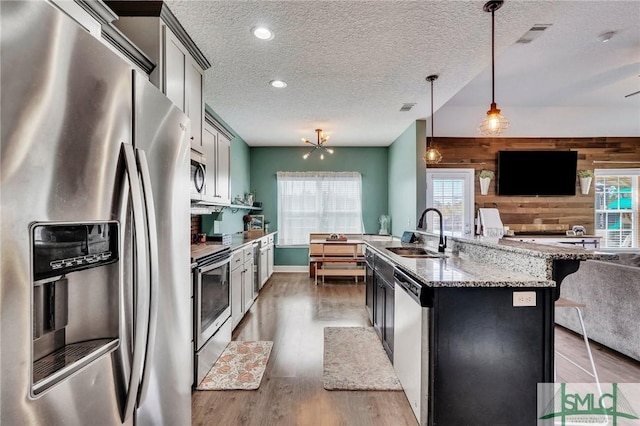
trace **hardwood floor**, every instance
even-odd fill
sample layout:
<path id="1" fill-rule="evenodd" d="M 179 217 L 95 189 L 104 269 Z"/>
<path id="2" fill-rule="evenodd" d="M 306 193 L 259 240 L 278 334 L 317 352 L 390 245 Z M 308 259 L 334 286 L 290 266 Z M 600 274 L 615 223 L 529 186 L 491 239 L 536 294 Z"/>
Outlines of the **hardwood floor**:
<path id="1" fill-rule="evenodd" d="M 417 424 L 408 402 L 402 391 L 325 391 L 322 384 L 323 354 L 323 330 L 325 326 L 370 326 L 364 305 L 364 285 L 350 280 L 329 280 L 323 285 L 315 286 L 307 274 L 275 273 L 261 291 L 259 297 L 233 334 L 233 340 L 271 340 L 274 345 L 260 388 L 255 391 L 194 391 L 192 397 L 192 425 L 385 425 L 396 426 Z M 592 349 L 601 382 L 640 382 L 640 364 L 593 343 Z M 587 369 L 589 364 L 582 338 L 557 326 L 556 337 L 556 349 Z M 558 379 L 570 382 L 592 382 L 591 378 L 578 368 L 557 357 Z"/>

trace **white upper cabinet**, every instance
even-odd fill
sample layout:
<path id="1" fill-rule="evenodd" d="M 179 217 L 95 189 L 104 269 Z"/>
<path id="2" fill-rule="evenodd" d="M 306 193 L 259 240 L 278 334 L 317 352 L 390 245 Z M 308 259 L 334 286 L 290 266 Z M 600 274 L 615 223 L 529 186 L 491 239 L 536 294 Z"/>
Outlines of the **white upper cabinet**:
<path id="1" fill-rule="evenodd" d="M 224 136 L 223 134 L 219 133 L 217 148 L 216 167 L 216 194 L 222 202 L 227 204 L 231 202 L 230 192 L 230 155 L 231 149 L 230 145 L 231 141 Z"/>
<path id="2" fill-rule="evenodd" d="M 185 71 L 185 94 L 186 98 L 185 102 L 186 108 L 185 112 L 191 119 L 191 127 L 197 129 L 193 131 L 193 138 L 191 141 L 191 148 L 197 151 L 203 152 L 203 144 L 202 137 L 204 112 L 203 91 L 203 72 L 195 61 L 191 60 L 186 64 Z"/>
<path id="3" fill-rule="evenodd" d="M 210 64 L 165 4 L 161 2 L 138 2 L 109 1 L 105 2 L 120 16 L 114 25 L 155 62 L 156 66 L 150 74 L 150 80 L 191 119 L 191 148 L 204 155 L 203 134 L 204 109 L 203 96 L 203 71 L 209 68 Z"/>
<path id="4" fill-rule="evenodd" d="M 162 26 L 163 36 L 163 41 L 164 59 L 163 63 L 164 67 L 162 90 L 168 98 L 184 112 L 186 113 L 186 95 L 185 72 L 188 60 L 188 53 L 184 47 L 180 42 L 166 26 Z"/>
<path id="5" fill-rule="evenodd" d="M 52 0 L 49 2 L 60 10 L 86 31 L 106 46 L 117 55 L 127 61 L 139 72 L 149 76 L 155 66 L 154 62 L 136 45 L 129 40 L 113 23 L 118 21 L 118 16 L 103 1 L 84 1 Z"/>
<path id="6" fill-rule="evenodd" d="M 228 205 L 231 203 L 230 178 L 230 153 L 232 136 L 224 127 L 208 114 L 205 114 L 205 121 L 203 129 L 203 144 L 204 156 L 206 157 L 208 166 L 207 171 L 207 195 L 205 201 L 215 204 L 224 205 Z"/>

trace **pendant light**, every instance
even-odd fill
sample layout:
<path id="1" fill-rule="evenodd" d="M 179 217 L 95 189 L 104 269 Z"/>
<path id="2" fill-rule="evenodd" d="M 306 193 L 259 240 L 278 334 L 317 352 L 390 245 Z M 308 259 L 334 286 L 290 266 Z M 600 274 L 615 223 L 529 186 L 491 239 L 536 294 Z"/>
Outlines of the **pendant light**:
<path id="1" fill-rule="evenodd" d="M 494 36 L 495 30 L 494 15 L 496 10 L 500 9 L 504 2 L 503 0 L 491 0 L 484 4 L 483 10 L 486 12 L 491 12 L 492 18 L 492 102 L 486 116 L 483 121 L 479 124 L 478 129 L 482 136 L 497 136 L 503 133 L 509 126 L 509 122 L 505 117 L 501 115 L 501 110 L 497 108 L 497 104 L 495 102 L 495 71 Z"/>
<path id="2" fill-rule="evenodd" d="M 433 146 L 434 132 L 434 122 L 433 99 L 433 83 L 438 77 L 438 75 L 430 75 L 425 79 L 431 83 L 431 143 L 427 137 L 426 149 L 424 156 L 424 160 L 426 164 L 437 164 L 442 160 L 442 156 L 438 150 Z"/>

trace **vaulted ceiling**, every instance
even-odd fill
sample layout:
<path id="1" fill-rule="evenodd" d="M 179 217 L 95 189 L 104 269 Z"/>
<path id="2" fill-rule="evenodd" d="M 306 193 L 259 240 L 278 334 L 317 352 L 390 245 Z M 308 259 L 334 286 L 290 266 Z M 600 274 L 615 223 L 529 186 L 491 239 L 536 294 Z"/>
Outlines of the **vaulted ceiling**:
<path id="1" fill-rule="evenodd" d="M 300 146 L 302 137 L 314 140 L 314 129 L 321 128 L 331 136 L 330 146 L 388 146 L 415 120 L 430 118 L 430 85 L 424 78 L 431 73 L 440 75 L 434 84 L 434 136 L 479 137 L 476 127 L 491 104 L 491 14 L 483 11 L 483 1 L 171 1 L 166 3 L 213 66 L 205 72 L 205 101 L 251 146 Z M 537 1 L 507 0 L 495 14 L 495 100 L 512 125 L 503 137 L 640 136 L 640 95 L 624 97 L 640 89 L 640 1 Z M 270 27 L 276 35 L 271 41 L 258 40 L 249 30 L 258 24 Z M 532 27 L 550 23 L 538 38 L 526 44 L 518 42 Z M 287 81 L 287 88 L 277 90 L 268 84 L 275 79 Z M 606 32 L 615 32 L 607 43 L 600 42 L 597 37 Z M 409 111 L 399 111 L 406 103 L 415 104 Z"/>

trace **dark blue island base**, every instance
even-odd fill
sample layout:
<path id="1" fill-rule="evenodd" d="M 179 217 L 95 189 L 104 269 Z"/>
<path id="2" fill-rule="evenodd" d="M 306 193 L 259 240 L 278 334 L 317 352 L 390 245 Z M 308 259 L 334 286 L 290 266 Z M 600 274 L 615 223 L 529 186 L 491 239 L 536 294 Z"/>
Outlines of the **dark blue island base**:
<path id="1" fill-rule="evenodd" d="M 513 288 L 435 288 L 433 292 L 433 306 L 431 310 L 430 345 L 430 425 L 516 426 L 521 425 L 535 425 L 537 417 L 536 409 L 537 384 L 541 382 L 553 382 L 553 368 L 554 346 L 553 340 L 554 288 L 519 288 L 518 290 L 535 292 L 537 304 L 533 307 L 513 307 Z"/>

